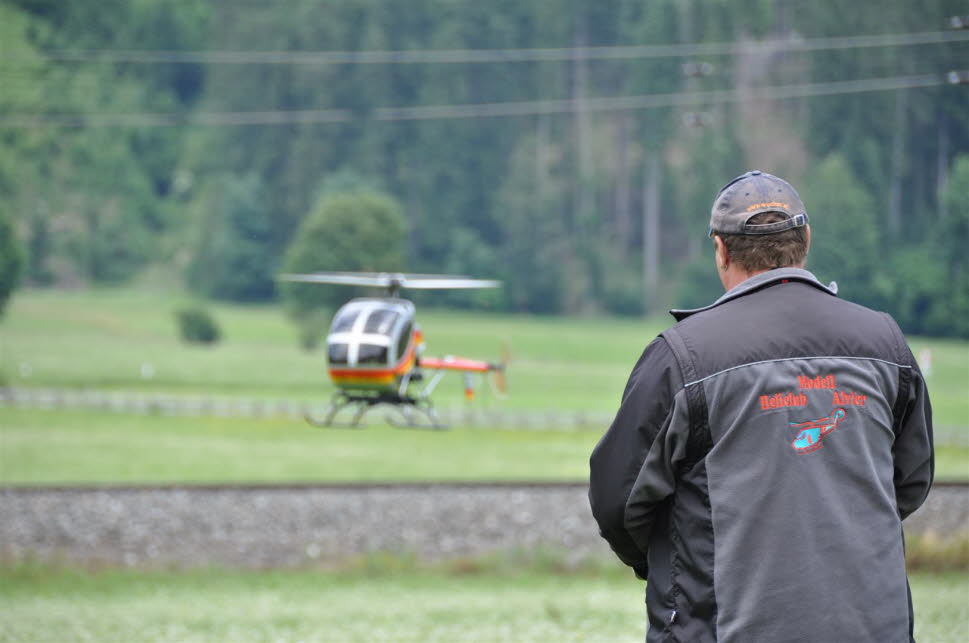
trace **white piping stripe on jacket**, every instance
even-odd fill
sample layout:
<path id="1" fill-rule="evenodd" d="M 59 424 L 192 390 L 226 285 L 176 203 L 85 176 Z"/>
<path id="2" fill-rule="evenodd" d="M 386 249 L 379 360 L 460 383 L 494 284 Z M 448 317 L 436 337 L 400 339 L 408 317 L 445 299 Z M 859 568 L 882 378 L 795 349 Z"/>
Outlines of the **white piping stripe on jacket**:
<path id="1" fill-rule="evenodd" d="M 914 368 L 910 365 L 904 365 L 877 358 L 869 357 L 835 356 L 816 356 L 812 357 L 794 357 L 752 362 L 731 367 L 720 371 L 683 385 L 684 389 L 688 387 L 702 382 L 706 380 L 736 369 L 763 364 L 779 362 L 803 360 L 836 359 L 871 361 L 887 364 L 901 368 Z"/>

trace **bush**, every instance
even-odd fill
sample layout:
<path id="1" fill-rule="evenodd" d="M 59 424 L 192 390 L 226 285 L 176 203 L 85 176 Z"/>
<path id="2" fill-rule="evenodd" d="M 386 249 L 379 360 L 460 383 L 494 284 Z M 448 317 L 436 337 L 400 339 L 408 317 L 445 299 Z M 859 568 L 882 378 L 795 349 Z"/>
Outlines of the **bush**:
<path id="1" fill-rule="evenodd" d="M 335 193 L 325 194 L 301 224 L 286 254 L 283 264 L 285 273 L 310 273 L 318 271 L 401 271 L 404 264 L 407 236 L 406 220 L 399 204 L 387 195 L 372 192 L 359 191 L 348 193 Z M 359 294 L 378 294 L 371 290 L 365 291 L 336 286 L 288 282 L 281 284 L 281 296 L 288 312 L 296 319 L 316 309 L 337 307 L 353 296 Z"/>
<path id="2" fill-rule="evenodd" d="M 219 342 L 221 334 L 219 327 L 210 313 L 203 308 L 185 308 L 175 312 L 181 340 L 187 343 L 212 344 Z"/>

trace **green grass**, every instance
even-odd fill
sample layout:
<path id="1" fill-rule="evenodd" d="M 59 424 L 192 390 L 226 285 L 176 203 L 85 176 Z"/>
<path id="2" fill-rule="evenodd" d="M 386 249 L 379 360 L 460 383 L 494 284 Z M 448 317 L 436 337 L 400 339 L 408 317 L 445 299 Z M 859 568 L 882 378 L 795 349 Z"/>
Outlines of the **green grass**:
<path id="1" fill-rule="evenodd" d="M 210 305 L 224 332 L 224 341 L 215 347 L 186 346 L 177 341 L 173 311 L 186 302 L 179 294 L 127 289 L 82 291 L 29 290 L 16 293 L 0 326 L 0 376 L 13 385 L 78 387 L 282 397 L 310 400 L 326 400 L 332 391 L 325 370 L 323 352 L 308 353 L 298 348 L 297 331 L 277 306 Z M 503 341 L 508 343 L 513 358 L 508 371 L 510 394 L 505 400 L 496 399 L 484 387 L 479 404 L 520 409 L 561 409 L 611 412 L 616 408 L 628 374 L 646 344 L 673 320 L 667 317 L 645 320 L 625 318 L 568 318 L 420 309 L 418 319 L 425 331 L 428 355 L 456 354 L 481 359 L 498 359 Z M 969 429 L 969 341 L 911 339 L 916 354 L 927 347 L 933 354 L 933 368 L 928 380 L 937 425 Z M 441 384 L 435 397 L 438 405 L 462 404 L 462 378 L 452 375 Z M 141 365 L 152 364 L 155 374 L 150 380 L 141 377 Z"/>
<path id="2" fill-rule="evenodd" d="M 935 479 L 945 481 L 969 481 L 969 447 L 945 446 L 937 446 L 935 456 Z"/>
<path id="3" fill-rule="evenodd" d="M 0 329 L 0 360 L 7 381 L 13 385 L 80 387 L 287 397 L 310 400 L 328 399 L 333 390 L 327 378 L 323 351 L 308 353 L 298 348 L 296 329 L 276 306 L 210 306 L 224 331 L 224 341 L 213 347 L 186 346 L 177 341 L 173 312 L 182 302 L 176 295 L 124 290 L 72 292 L 30 291 L 17 294 Z M 505 400 L 495 399 L 488 386 L 482 387 L 481 403 L 512 408 L 538 409 L 613 410 L 618 403 L 626 378 L 644 346 L 662 329 L 661 323 L 627 319 L 575 319 L 458 312 L 422 311 L 417 316 L 425 332 L 428 355 L 456 354 L 479 359 L 498 360 L 505 341 L 513 354 L 508 376 L 511 393 Z M 446 406 L 464 402 L 461 376 L 451 375 L 438 387 L 437 403 Z M 155 375 L 148 381 L 140 375 L 143 362 L 153 365 Z"/>
<path id="4" fill-rule="evenodd" d="M 148 572 L 108 570 L 93 573 L 28 565 L 0 571 L 0 640 L 40 642 L 97 641 L 232 641 L 236 643 L 275 641 L 641 641 L 646 630 L 642 583 L 617 566 L 564 571 L 533 566 L 498 569 L 446 565 L 428 569 L 382 566 L 340 571 L 290 571 L 256 572 L 234 571 Z M 962 642 L 969 630 L 969 573 L 911 574 L 917 640 L 935 643 Z"/>
<path id="5" fill-rule="evenodd" d="M 930 350 L 932 358 L 931 371 L 925 376 L 932 406 L 934 423 L 938 426 L 940 435 L 950 439 L 953 432 L 962 429 L 958 440 L 960 444 L 969 445 L 966 435 L 969 431 L 969 342 L 954 340 L 931 340 L 913 336 L 909 341 L 914 354 L 918 356 L 924 350 Z"/>
<path id="6" fill-rule="evenodd" d="M 299 420 L 253 420 L 124 416 L 90 411 L 50 412 L 0 408 L 0 479 L 9 483 L 352 480 L 585 479 L 589 453 L 605 427 L 573 432 L 458 428 L 444 434 L 374 428 L 360 432 L 311 430 Z M 244 395 L 324 402 L 331 393 L 322 352 L 308 353 L 297 348 L 297 332 L 276 306 L 211 305 L 224 331 L 225 341 L 211 348 L 184 345 L 177 341 L 173 311 L 185 302 L 178 294 L 128 290 L 17 292 L 0 327 L 0 380 L 12 385 L 131 390 L 223 396 Z M 569 318 L 421 310 L 429 355 L 455 354 L 496 359 L 503 341 L 511 346 L 508 399 L 496 399 L 486 387 L 474 404 L 487 408 L 577 410 L 613 413 L 630 370 L 645 344 L 668 323 L 665 319 Z M 934 364 L 928 379 L 939 438 L 938 478 L 969 480 L 969 342 L 912 339 L 914 351 L 931 348 Z M 434 400 L 442 407 L 462 405 L 462 378 L 451 375 L 440 386 Z M 151 363 L 155 376 L 145 380 L 140 374 L 143 363 Z"/>
<path id="7" fill-rule="evenodd" d="M 194 418 L 122 415 L 91 411 L 43 411 L 0 407 L 0 482 L 7 484 L 54 484 L 124 482 L 266 482 L 311 481 L 345 482 L 362 481 L 535 480 L 587 480 L 589 454 L 600 436 L 601 430 L 552 431 L 464 428 L 441 432 L 403 430 L 377 425 L 362 430 L 314 429 L 298 420 L 276 419 Z M 940 447 L 937 454 L 937 479 L 969 479 L 969 448 Z"/>
<path id="8" fill-rule="evenodd" d="M 82 411 L 43 411 L 0 408 L 0 480 L 8 484 L 127 482 L 223 482 L 493 480 L 587 480 L 588 457 L 599 436 L 599 431 L 548 431 L 456 428 L 446 432 L 402 430 L 377 425 L 364 430 L 314 429 L 299 420 L 275 419 L 179 418 L 159 416 L 134 416 Z"/>

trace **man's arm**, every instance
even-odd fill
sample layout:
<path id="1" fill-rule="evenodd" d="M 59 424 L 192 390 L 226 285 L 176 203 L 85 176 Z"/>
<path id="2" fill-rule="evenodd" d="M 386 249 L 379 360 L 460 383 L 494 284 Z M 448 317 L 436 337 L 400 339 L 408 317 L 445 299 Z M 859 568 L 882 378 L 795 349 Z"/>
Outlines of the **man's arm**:
<path id="1" fill-rule="evenodd" d="M 911 382 L 907 392 L 902 391 L 904 402 L 903 411 L 898 421 L 898 427 L 893 447 L 894 467 L 894 482 L 897 506 L 902 520 L 921 506 L 931 486 L 934 474 L 934 455 L 931 407 L 924 379 L 913 356 L 909 350 L 908 355 L 912 369 Z"/>
<path id="2" fill-rule="evenodd" d="M 638 576 L 646 578 L 646 544 L 651 524 L 641 511 L 637 513 L 635 534 L 627 528 L 627 502 L 640 477 L 647 456 L 664 430 L 668 428 L 673 408 L 674 395 L 681 386 L 681 379 L 674 355 L 664 339 L 658 338 L 647 347 L 634 368 L 627 383 L 620 408 L 612 424 L 593 451 L 590 461 L 590 503 L 602 535 L 622 562 L 634 568 Z"/>

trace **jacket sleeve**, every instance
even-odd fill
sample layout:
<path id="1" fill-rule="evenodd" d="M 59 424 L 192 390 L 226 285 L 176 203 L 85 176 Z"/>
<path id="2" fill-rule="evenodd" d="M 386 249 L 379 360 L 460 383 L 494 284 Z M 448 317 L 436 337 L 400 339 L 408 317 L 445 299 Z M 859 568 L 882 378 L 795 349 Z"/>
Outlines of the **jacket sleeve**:
<path id="1" fill-rule="evenodd" d="M 908 390 L 899 391 L 901 414 L 896 419 L 896 435 L 893 447 L 894 473 L 894 484 L 899 515 L 904 519 L 920 507 L 929 492 L 934 474 L 934 452 L 931 407 L 924 379 L 912 354 L 907 350 L 911 371 Z"/>
<path id="2" fill-rule="evenodd" d="M 616 417 L 593 451 L 590 461 L 590 504 L 601 534 L 622 562 L 632 567 L 641 579 L 647 576 L 646 545 L 651 524 L 639 514 L 634 531 L 629 531 L 627 504 L 641 474 L 647 456 L 664 430 L 669 426 L 674 404 L 674 394 L 681 386 L 681 378 L 673 353 L 663 338 L 658 338 L 648 345 L 631 373 Z"/>

